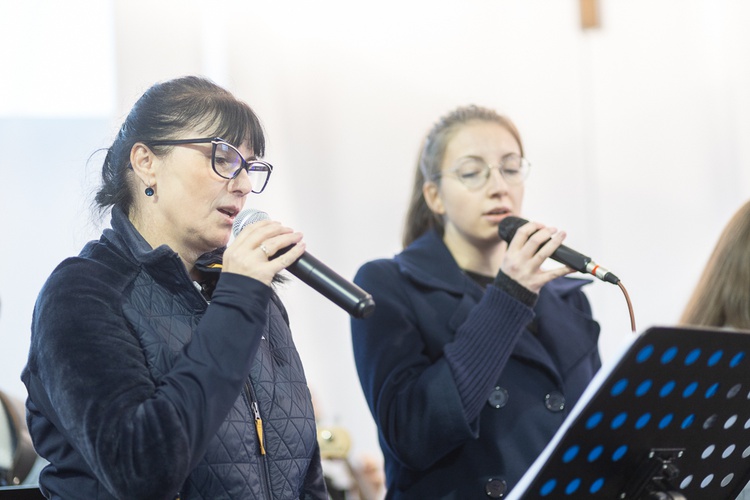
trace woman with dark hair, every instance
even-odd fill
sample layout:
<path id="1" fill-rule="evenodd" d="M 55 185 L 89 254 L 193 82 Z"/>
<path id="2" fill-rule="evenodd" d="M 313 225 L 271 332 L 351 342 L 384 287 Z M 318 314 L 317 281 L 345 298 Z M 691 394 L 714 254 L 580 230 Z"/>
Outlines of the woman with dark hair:
<path id="1" fill-rule="evenodd" d="M 101 210 L 111 209 L 111 228 L 55 269 L 41 291 L 34 310 L 30 354 L 22 378 L 28 390 L 28 424 L 36 449 L 50 463 L 40 474 L 40 486 L 47 499 L 175 499 L 326 498 L 311 398 L 284 308 L 272 288 L 276 275 L 305 251 L 302 235 L 274 221 L 261 221 L 246 227 L 227 248 L 234 222 L 249 194 L 263 192 L 273 167 L 262 159 L 265 147 L 263 131 L 252 109 L 220 86 L 200 77 L 185 77 L 153 85 L 134 105 L 106 156 L 96 203 Z M 272 261 L 269 256 L 288 246 L 291 250 Z"/>
<path id="2" fill-rule="evenodd" d="M 565 267 L 546 269 L 540 266 L 562 243 L 565 233 L 533 221 L 519 228 L 509 245 L 500 239 L 497 226 L 507 215 L 520 215 L 528 166 L 518 131 L 510 120 L 485 107 L 469 106 L 458 108 L 437 122 L 425 139 L 419 160 L 404 235 L 404 250 L 394 258 L 372 261 L 361 267 L 354 281 L 369 291 L 378 305 L 370 318 L 352 321 L 352 341 L 360 382 L 378 428 L 386 469 L 387 498 L 428 499 L 502 498 L 512 488 L 555 433 L 601 364 L 597 346 L 599 330 L 581 288 L 587 281 L 563 277 L 574 271 Z"/>

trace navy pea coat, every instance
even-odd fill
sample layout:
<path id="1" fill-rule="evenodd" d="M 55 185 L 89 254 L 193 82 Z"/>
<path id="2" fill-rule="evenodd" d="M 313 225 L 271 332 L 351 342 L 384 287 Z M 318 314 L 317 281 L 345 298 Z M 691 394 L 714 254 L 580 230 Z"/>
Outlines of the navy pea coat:
<path id="1" fill-rule="evenodd" d="M 491 284 L 485 290 L 463 273 L 436 232 L 426 233 L 393 259 L 376 260 L 360 267 L 354 282 L 372 294 L 377 306 L 371 317 L 351 320 L 354 356 L 362 388 L 378 429 L 386 469 L 387 499 L 447 499 L 500 498 L 509 492 L 553 436 L 601 365 L 598 348 L 599 324 L 592 318 L 590 304 L 580 288 L 590 280 L 559 278 L 544 286 L 533 309 Z"/>

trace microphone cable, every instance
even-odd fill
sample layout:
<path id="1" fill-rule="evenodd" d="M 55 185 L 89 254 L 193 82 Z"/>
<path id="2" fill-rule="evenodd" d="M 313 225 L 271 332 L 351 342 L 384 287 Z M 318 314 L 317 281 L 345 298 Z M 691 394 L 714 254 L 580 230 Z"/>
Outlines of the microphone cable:
<path id="1" fill-rule="evenodd" d="M 617 283 L 616 283 L 623 293 L 627 303 L 630 319 L 632 333 L 636 333 L 636 326 L 634 313 L 631 301 L 628 293 L 621 280 L 618 279 Z"/>
<path id="2" fill-rule="evenodd" d="M 550 258 L 565 265 L 570 268 L 582 273 L 589 274 L 602 280 L 609 283 L 618 285 L 625 297 L 629 312 L 632 332 L 636 332 L 636 327 L 634 314 L 631 302 L 627 291 L 619 278 L 611 272 L 594 262 L 591 258 L 576 251 L 564 245 L 560 245 L 553 253 Z M 516 216 L 508 215 L 499 222 L 498 229 L 498 234 L 505 241 L 510 244 L 517 230 L 522 226 L 528 223 L 527 220 Z"/>

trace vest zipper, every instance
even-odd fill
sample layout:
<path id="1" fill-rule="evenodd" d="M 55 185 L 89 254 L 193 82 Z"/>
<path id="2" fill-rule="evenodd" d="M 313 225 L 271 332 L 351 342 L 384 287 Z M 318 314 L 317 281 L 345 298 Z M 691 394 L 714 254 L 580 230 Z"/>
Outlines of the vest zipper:
<path id="1" fill-rule="evenodd" d="M 263 426 L 262 419 L 259 411 L 257 402 L 254 400 L 251 404 L 252 411 L 254 412 L 256 430 L 259 441 L 259 446 L 261 455 L 265 455 L 266 453 L 264 445 Z"/>
<path id="2" fill-rule="evenodd" d="M 245 383 L 245 393 L 249 407 L 254 416 L 256 431 L 259 443 L 259 449 L 260 455 L 259 460 L 261 472 L 263 477 L 261 482 L 266 498 L 273 498 L 271 484 L 270 473 L 266 462 L 267 458 L 265 446 L 265 441 L 263 427 L 263 423 L 258 404 L 256 400 L 252 385 L 249 381 Z"/>

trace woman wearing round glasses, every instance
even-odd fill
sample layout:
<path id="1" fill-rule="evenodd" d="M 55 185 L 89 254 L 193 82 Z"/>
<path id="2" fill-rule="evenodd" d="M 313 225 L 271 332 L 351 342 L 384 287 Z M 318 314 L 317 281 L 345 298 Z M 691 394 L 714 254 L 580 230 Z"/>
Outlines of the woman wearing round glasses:
<path id="1" fill-rule="evenodd" d="M 40 487 L 48 498 L 85 498 L 89 499 L 326 498 L 311 399 L 283 306 L 271 287 L 277 274 L 301 255 L 305 248 L 301 234 L 271 220 L 248 225 L 227 248 L 234 220 L 250 194 L 263 192 L 273 167 L 261 159 L 266 145 L 260 123 L 251 108 L 205 78 L 185 77 L 154 85 L 136 102 L 107 153 L 96 202 L 101 210 L 111 208 L 111 229 L 105 229 L 100 239 L 86 245 L 78 257 L 67 259 L 53 272 L 40 294 L 34 311 L 30 355 L 22 377 L 29 394 L 27 402 L 29 426 L 37 451 L 51 463 L 40 474 Z M 280 258 L 268 257 L 287 247 L 292 248 Z"/>
<path id="2" fill-rule="evenodd" d="M 387 476 L 388 498 L 425 499 L 502 498 L 511 489 L 552 437 L 600 365 L 597 343 L 599 330 L 581 288 L 587 281 L 562 277 L 573 271 L 567 268 L 542 269 L 541 264 L 562 243 L 565 233 L 532 221 L 520 228 L 509 245 L 498 237 L 498 225 L 506 215 L 520 215 L 529 168 L 517 129 L 508 119 L 489 109 L 472 106 L 459 108 L 439 120 L 426 137 L 420 157 L 404 234 L 404 250 L 392 259 L 377 260 L 363 265 L 354 281 L 369 291 L 378 305 L 371 318 L 352 321 L 352 341 L 360 381 L 378 428 Z"/>

